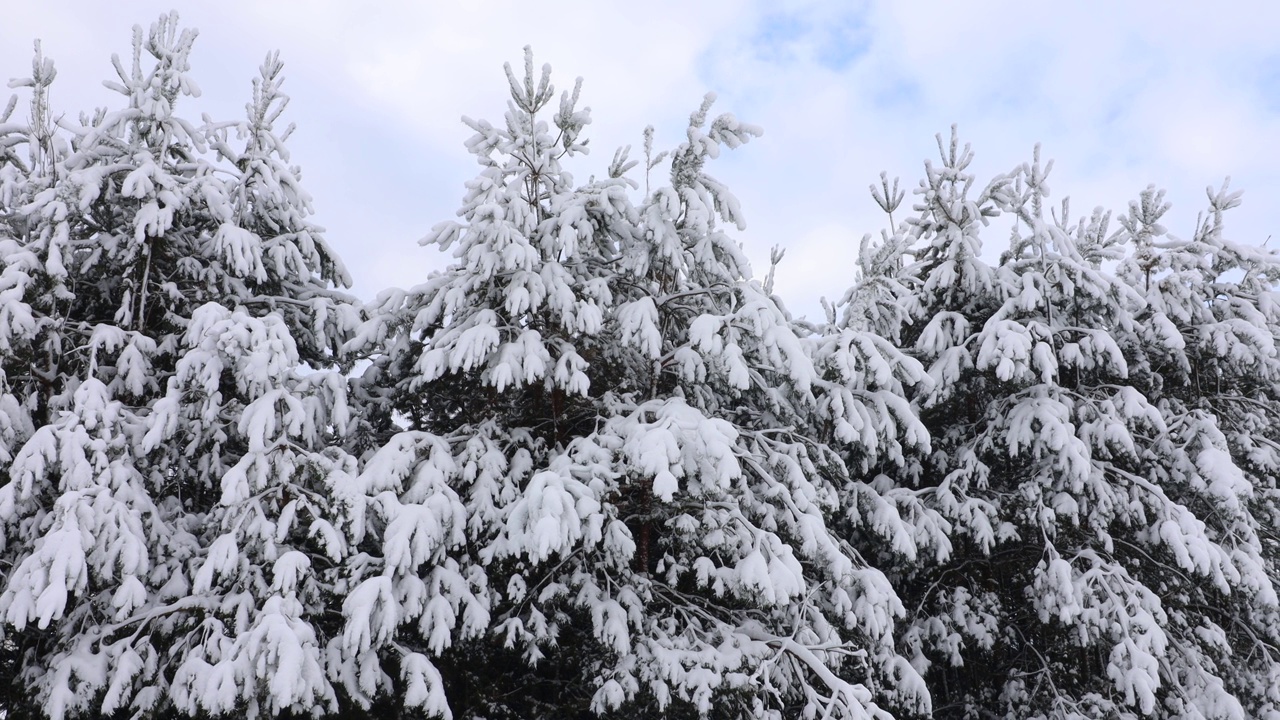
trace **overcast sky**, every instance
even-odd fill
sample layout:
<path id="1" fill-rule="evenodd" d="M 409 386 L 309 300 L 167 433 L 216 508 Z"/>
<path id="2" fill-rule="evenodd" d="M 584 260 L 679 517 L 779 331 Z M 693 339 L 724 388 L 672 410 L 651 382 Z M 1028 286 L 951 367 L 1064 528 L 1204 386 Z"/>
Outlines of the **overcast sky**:
<path id="1" fill-rule="evenodd" d="M 815 315 L 818 296 L 838 297 L 849 282 L 858 241 L 885 224 L 866 189 L 883 169 L 915 188 L 924 159 L 937 156 L 933 136 L 956 123 L 977 154 L 975 168 L 983 181 L 1028 159 L 1036 141 L 1057 161 L 1050 183 L 1056 199 L 1069 194 L 1076 217 L 1101 204 L 1119 211 L 1150 182 L 1167 189 L 1174 206 L 1167 224 L 1175 235 L 1190 236 L 1206 187 L 1231 174 L 1233 187 L 1245 190 L 1244 205 L 1228 216 L 1228 232 L 1239 242 L 1280 242 L 1280 3 L 1176 0 L 1165 2 L 739 2 L 719 0 L 620 2 L 459 2 L 225 0 L 184 8 L 181 21 L 200 30 L 191 66 L 203 96 L 185 101 L 185 117 L 240 118 L 257 67 L 270 49 L 282 51 L 296 132 L 290 146 L 328 237 L 354 275 L 356 293 L 367 300 L 384 287 L 414 285 L 449 259 L 415 242 L 437 222 L 454 217 L 466 181 L 479 170 L 465 150 L 462 115 L 500 121 L 506 99 L 502 63 L 521 64 L 523 45 L 532 44 L 537 62 L 550 62 L 556 87 L 568 90 L 579 75 L 592 113 L 592 155 L 569 167 L 579 179 L 602 172 L 617 145 L 640 146 L 642 128 L 651 123 L 663 148 L 681 141 L 688 115 L 708 90 L 719 95 L 716 108 L 763 127 L 765 136 L 709 166 L 741 199 L 749 227 L 739 235 L 761 276 L 772 245 L 788 249 L 776 286 L 794 311 Z M 110 54 L 128 55 L 131 25 L 148 26 L 173 4 L 134 0 L 45 0 L 7 3 L 0 26 L 0 76 L 28 75 L 32 40 L 38 37 L 59 71 L 52 102 L 69 114 L 119 102 L 100 83 L 111 75 Z"/>

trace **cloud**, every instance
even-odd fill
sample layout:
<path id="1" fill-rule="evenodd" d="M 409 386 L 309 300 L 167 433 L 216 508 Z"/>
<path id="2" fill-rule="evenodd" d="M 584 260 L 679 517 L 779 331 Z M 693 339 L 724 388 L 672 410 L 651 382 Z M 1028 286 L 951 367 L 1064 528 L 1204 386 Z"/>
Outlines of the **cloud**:
<path id="1" fill-rule="evenodd" d="M 602 171 L 616 146 L 639 143 L 644 125 L 655 124 L 660 146 L 680 142 L 688 114 L 708 89 L 719 93 L 717 108 L 764 127 L 766 135 L 707 168 L 739 194 L 750 226 L 740 237 L 761 275 L 773 244 L 789 248 L 776 282 L 794 310 L 817 316 L 817 296 L 839 297 L 852 277 L 851 253 L 862 235 L 886 224 L 865 188 L 885 169 L 914 188 L 923 160 L 936 154 L 933 136 L 956 123 L 977 154 L 975 170 L 983 180 L 1027 160 L 1037 141 L 1058 161 L 1051 184 L 1058 195 L 1071 194 L 1074 215 L 1085 214 L 1099 203 L 1119 211 L 1149 182 L 1166 187 L 1175 206 L 1168 224 L 1175 233 L 1190 234 L 1206 186 L 1230 173 L 1246 200 L 1227 222 L 1235 237 L 1256 243 L 1280 232 L 1270 210 L 1280 192 L 1280 54 L 1274 50 L 1280 6 L 1253 2 L 1179 3 L 1150 6 L 1095 1 L 1041 6 L 1012 0 L 895 2 L 670 0 L 626 4 L 566 2 L 417 3 L 394 0 L 363 6 L 335 0 L 260 2 L 237 0 L 183 10 L 184 21 L 201 29 L 192 67 L 205 95 L 188 106 L 221 117 L 240 115 L 256 65 L 271 48 L 283 52 L 297 131 L 291 147 L 332 242 L 347 260 L 365 297 L 388 285 L 412 285 L 450 259 L 413 243 L 435 223 L 453 217 L 465 183 L 477 170 L 461 145 L 470 133 L 458 120 L 463 114 L 499 121 L 506 105 L 502 62 L 521 63 L 521 47 L 532 44 L 538 63 L 551 62 L 557 87 L 568 90 L 581 74 L 585 102 L 593 108 L 592 156 L 571 168 L 579 179 Z M 148 24 L 169 6 L 142 0 L 103 4 L 48 0 L 9 7 L 0 30 L 0 73 L 26 73 L 31 39 L 42 35 L 61 72 L 54 103 L 77 109 L 113 101 L 101 85 L 111 52 L 127 53 L 130 23 Z"/>
<path id="2" fill-rule="evenodd" d="M 1215 14 L 1188 6 L 1149 15 L 1137 8 L 1094 2 L 1052 7 L 999 0 L 979 3 L 871 3 L 853 24 L 849 44 L 858 50 L 847 66 L 823 62 L 815 50 L 827 43 L 832 22 L 781 21 L 786 47 L 810 48 L 809 52 L 752 52 L 751 40 L 721 41 L 709 74 L 711 85 L 728 87 L 722 102 L 767 129 L 761 146 L 746 149 L 742 184 L 726 177 L 741 193 L 752 223 L 746 235 L 750 255 L 759 265 L 774 241 L 793 247 L 777 276 L 793 307 L 816 311 L 818 295 L 836 296 L 843 289 L 810 281 L 837 242 L 850 243 L 884 223 L 864 188 L 882 169 L 902 175 L 907 186 L 914 187 L 922 159 L 936 156 L 931 137 L 955 122 L 978 154 L 974 169 L 982 180 L 1028 160 L 1037 141 L 1057 163 L 1051 184 L 1059 198 L 1070 193 L 1075 216 L 1101 204 L 1119 211 L 1149 182 L 1167 188 L 1175 206 L 1168 225 L 1175 234 L 1189 235 L 1204 201 L 1203 188 L 1232 173 L 1235 187 L 1246 188 L 1245 205 L 1227 220 L 1238 238 L 1258 243 L 1277 228 L 1268 207 L 1280 188 L 1274 165 L 1280 128 L 1273 99 L 1261 92 L 1264 58 L 1275 57 L 1273 45 L 1276 11 L 1269 8 L 1243 22 L 1244 7 L 1229 4 Z"/>

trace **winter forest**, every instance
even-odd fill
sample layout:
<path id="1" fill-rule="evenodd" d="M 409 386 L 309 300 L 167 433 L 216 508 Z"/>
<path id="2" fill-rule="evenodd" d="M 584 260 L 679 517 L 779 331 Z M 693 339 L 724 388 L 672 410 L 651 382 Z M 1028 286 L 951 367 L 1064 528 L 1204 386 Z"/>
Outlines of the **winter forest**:
<path id="1" fill-rule="evenodd" d="M 425 244 L 453 257 L 448 268 L 362 303 L 320 227 L 286 145 L 291 129 L 280 59 L 267 55 L 241 118 L 189 117 L 182 106 L 200 91 L 188 61 L 196 34 L 169 15 L 134 32 L 132 46 L 105 69 L 117 104 L 90 112 L 51 105 L 55 66 L 39 52 L 0 115 L 0 710 L 4 718 L 829 718 L 1280 719 L 1280 258 L 1254 238 L 1232 239 L 1227 215 L 1241 194 L 1213 186 L 1195 228 L 1166 229 L 1160 189 L 1081 214 L 1048 188 L 1053 164 L 1039 154 L 991 179 L 972 175 L 972 150 L 951 130 L 913 188 L 868 169 L 879 217 L 820 321 L 795 317 L 773 290 L 772 267 L 754 275 L 736 238 L 746 214 L 712 166 L 762 132 L 703 101 L 676 147 L 655 149 L 651 130 L 587 177 L 590 113 L 531 56 L 506 69 L 508 112 L 499 122 L 467 119 L 477 174 L 456 180 L 462 196 L 456 219 L 424 218 Z"/>

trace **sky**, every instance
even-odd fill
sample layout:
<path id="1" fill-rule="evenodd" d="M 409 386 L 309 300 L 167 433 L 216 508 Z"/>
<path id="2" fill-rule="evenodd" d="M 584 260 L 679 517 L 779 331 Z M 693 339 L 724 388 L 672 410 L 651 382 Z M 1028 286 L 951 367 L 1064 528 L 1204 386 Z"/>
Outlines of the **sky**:
<path id="1" fill-rule="evenodd" d="M 280 50 L 291 104 L 286 118 L 299 126 L 288 144 L 327 237 L 355 278 L 354 294 L 368 300 L 386 287 L 410 287 L 452 258 L 416 242 L 436 223 L 454 218 L 464 187 L 480 169 L 462 145 L 470 135 L 461 116 L 501 121 L 507 95 L 502 63 L 520 66 L 525 45 L 553 69 L 553 84 L 566 90 L 583 77 L 583 102 L 592 109 L 591 154 L 566 166 L 581 180 L 604 171 L 617 146 L 641 147 L 644 126 L 654 125 L 659 149 L 676 145 L 705 92 L 717 93 L 716 109 L 762 127 L 765 135 L 707 166 L 738 195 L 748 222 L 738 236 L 760 277 L 767 272 L 770 247 L 786 249 L 774 286 L 795 313 L 817 319 L 820 297 L 838 298 L 852 281 L 859 241 L 888 224 L 867 190 L 883 170 L 916 188 L 925 160 L 938 157 L 934 136 L 956 124 L 977 155 L 973 167 L 981 183 L 1030 159 L 1036 142 L 1056 164 L 1049 182 L 1055 202 L 1068 195 L 1076 218 L 1100 205 L 1120 213 L 1150 183 L 1166 190 L 1173 205 L 1165 224 L 1176 236 L 1189 237 L 1206 202 L 1204 190 L 1230 176 L 1245 202 L 1227 217 L 1228 237 L 1249 244 L 1280 240 L 1280 3 L 1188 0 L 1050 3 L 997 0 L 907 2 L 652 0 L 643 3 L 488 0 L 484 3 L 221 0 L 180 6 L 182 24 L 200 30 L 191 65 L 202 96 L 181 101 L 179 115 L 241 118 L 257 68 L 269 51 Z M 43 0 L 6 6 L 0 29 L 0 77 L 27 76 L 36 37 L 59 71 L 51 101 L 68 115 L 119 102 L 101 83 L 112 75 L 110 55 L 129 56 L 132 25 L 147 27 L 174 4 L 144 0 Z M 1002 249 L 1003 234 L 989 232 L 985 254 L 994 259 Z"/>

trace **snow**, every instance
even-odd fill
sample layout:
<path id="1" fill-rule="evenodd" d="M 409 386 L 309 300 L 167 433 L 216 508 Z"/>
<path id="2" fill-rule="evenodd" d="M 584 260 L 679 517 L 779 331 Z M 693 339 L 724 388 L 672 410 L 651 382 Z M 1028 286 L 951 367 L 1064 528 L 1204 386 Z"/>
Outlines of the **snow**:
<path id="1" fill-rule="evenodd" d="M 599 539 L 599 528 L 603 519 L 599 514 L 599 505 L 589 488 L 571 477 L 551 470 L 534 474 L 521 496 L 513 505 L 504 531 L 504 554 L 518 552 L 536 564 L 581 542 L 588 544 Z"/>
<path id="2" fill-rule="evenodd" d="M 1272 527 L 1280 515 L 1276 255 L 1226 239 L 1222 214 L 1240 201 L 1224 184 L 1188 240 L 1167 234 L 1162 193 L 1144 190 L 1109 234 L 1105 210 L 1074 221 L 1067 203 L 1047 210 L 1049 164 L 1034 158 L 982 186 L 971 173 L 972 149 L 941 137 L 906 221 L 869 240 L 826 322 L 797 321 L 752 273 L 733 231 L 745 227 L 741 204 L 708 168 L 761 130 L 701 104 L 675 149 L 656 153 L 646 133 L 643 196 L 620 151 L 607 178 L 576 182 L 568 167 L 586 150 L 579 86 L 556 99 L 548 71 L 509 72 L 512 98 L 504 124 L 467 120 L 479 175 L 467 183 L 458 220 L 437 225 L 423 243 L 452 252 L 456 263 L 409 290 L 389 290 L 366 308 L 339 292 L 350 280 L 323 238 L 277 125 L 286 103 L 278 57 L 264 62 L 244 121 L 184 121 L 193 35 L 168 16 L 137 38 L 135 63 L 117 63 L 120 103 L 82 128 L 66 118 L 47 126 L 50 67 L 36 59 L 30 119 L 0 118 L 0 584 L 0 631 L 32 709 L 54 718 L 116 713 L 319 717 L 385 702 L 433 717 L 665 713 L 863 718 L 959 713 L 1027 717 L 1268 717 L 1280 709 L 1280 614 Z M 983 258 L 989 218 L 1008 217 L 1009 246 L 994 265 Z M 887 213 L 900 212 L 904 194 L 884 176 L 875 200 Z"/>

